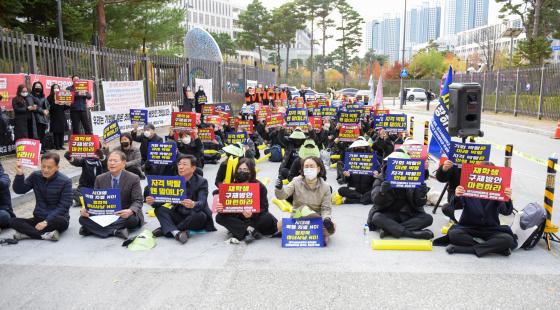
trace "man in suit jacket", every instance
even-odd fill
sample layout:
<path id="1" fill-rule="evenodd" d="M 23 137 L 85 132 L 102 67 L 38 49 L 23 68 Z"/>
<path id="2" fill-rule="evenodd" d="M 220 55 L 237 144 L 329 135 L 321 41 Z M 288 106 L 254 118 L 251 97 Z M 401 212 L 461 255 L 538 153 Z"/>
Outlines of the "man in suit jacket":
<path id="1" fill-rule="evenodd" d="M 107 165 L 109 172 L 103 173 L 96 178 L 94 188 L 99 189 L 120 188 L 121 204 L 122 210 L 115 213 L 121 218 L 104 228 L 89 218 L 88 212 L 83 207 L 80 211 L 81 216 L 79 220 L 81 227 L 79 233 L 84 236 L 91 235 L 95 235 L 102 238 L 106 238 L 110 236 L 116 236 L 124 239 L 128 239 L 128 230 L 137 228 L 142 225 L 144 220 L 142 212 L 143 199 L 139 176 L 125 170 L 126 162 L 126 155 L 120 151 L 114 151 L 109 154 Z"/>
<path id="2" fill-rule="evenodd" d="M 186 191 L 187 199 L 185 199 L 179 204 L 173 204 L 170 209 L 166 207 L 161 203 L 155 203 L 153 196 L 146 196 L 146 204 L 154 206 L 156 217 L 162 226 L 153 232 L 156 237 L 166 236 L 167 237 L 173 237 L 178 241 L 183 244 L 187 242 L 189 237 L 188 230 L 197 230 L 216 231 L 213 221 L 211 212 L 208 206 L 207 200 L 208 192 L 208 183 L 206 179 L 195 173 L 196 169 L 197 158 L 192 155 L 181 155 L 177 160 L 177 167 L 178 175 L 184 177 L 186 182 Z M 144 193 L 149 193 L 149 187 Z"/>

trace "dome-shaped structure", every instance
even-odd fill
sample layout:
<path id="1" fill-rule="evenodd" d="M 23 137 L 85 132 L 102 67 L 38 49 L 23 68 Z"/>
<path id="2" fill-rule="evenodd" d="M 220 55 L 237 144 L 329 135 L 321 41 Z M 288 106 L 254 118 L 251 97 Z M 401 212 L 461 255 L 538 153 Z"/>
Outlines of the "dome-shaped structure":
<path id="1" fill-rule="evenodd" d="M 199 27 L 195 27 L 188 31 L 185 37 L 185 54 L 187 58 L 194 59 L 200 59 L 214 61 L 223 62 L 222 54 L 219 47 L 217 43 L 210 33 L 203 29 Z"/>

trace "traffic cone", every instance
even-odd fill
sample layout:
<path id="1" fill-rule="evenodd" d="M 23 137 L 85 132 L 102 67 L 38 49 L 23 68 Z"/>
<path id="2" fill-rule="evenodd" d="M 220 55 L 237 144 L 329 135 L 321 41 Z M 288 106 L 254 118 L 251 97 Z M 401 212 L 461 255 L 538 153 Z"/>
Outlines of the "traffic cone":
<path id="1" fill-rule="evenodd" d="M 560 139 L 560 121 L 558 121 L 556 130 L 555 132 L 554 139 Z"/>

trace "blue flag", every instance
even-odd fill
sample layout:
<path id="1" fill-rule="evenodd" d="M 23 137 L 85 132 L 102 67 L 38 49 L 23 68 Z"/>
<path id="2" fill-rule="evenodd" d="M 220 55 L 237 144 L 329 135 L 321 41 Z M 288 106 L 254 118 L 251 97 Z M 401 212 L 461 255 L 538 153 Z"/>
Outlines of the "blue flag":
<path id="1" fill-rule="evenodd" d="M 451 150 L 451 138 L 447 130 L 449 117 L 449 111 L 448 107 L 449 103 L 449 85 L 453 82 L 452 77 L 453 73 L 451 65 L 450 67 L 445 82 L 442 86 L 440 94 L 439 102 L 434 111 L 433 119 L 430 124 L 430 131 L 432 135 L 429 145 L 429 153 L 440 159 L 442 151 L 449 157 L 449 154 Z"/>

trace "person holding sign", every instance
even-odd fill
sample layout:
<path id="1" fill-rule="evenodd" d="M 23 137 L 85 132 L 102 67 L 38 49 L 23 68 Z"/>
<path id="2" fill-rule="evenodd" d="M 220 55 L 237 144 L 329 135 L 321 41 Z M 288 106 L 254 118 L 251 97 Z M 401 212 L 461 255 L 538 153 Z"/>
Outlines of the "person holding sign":
<path id="1" fill-rule="evenodd" d="M 338 189 L 338 191 L 333 193 L 333 203 L 338 205 L 343 204 L 355 204 L 360 203 L 366 205 L 372 203 L 371 198 L 371 192 L 374 182 L 374 178 L 378 176 L 378 171 L 376 169 L 378 165 L 377 159 L 367 141 L 363 139 L 358 139 L 350 145 L 348 152 L 345 153 L 348 158 L 348 162 L 343 173 L 347 186 L 343 186 Z M 359 165 L 366 164 L 365 168 L 371 167 L 372 171 L 350 171 L 353 164 Z M 355 154 L 364 156 L 352 156 L 353 159 L 355 157 L 361 161 L 355 162 L 348 157 Z"/>
<path id="2" fill-rule="evenodd" d="M 34 112 L 37 108 L 33 103 L 30 97 L 27 88 L 24 84 L 20 84 L 17 89 L 16 96 L 12 100 L 12 106 L 14 113 L 14 130 L 15 140 L 25 138 L 36 139 L 37 135 L 36 121 L 34 116 Z"/>
<path id="3" fill-rule="evenodd" d="M 328 242 L 328 237 L 335 233 L 335 224 L 331 219 L 331 186 L 321 178 L 326 174 L 326 170 L 320 158 L 316 157 L 308 157 L 303 160 L 302 169 L 299 176 L 296 177 L 284 187 L 282 179 L 278 179 L 275 186 L 275 194 L 278 199 L 282 200 L 293 197 L 293 210 L 292 217 L 298 214 L 307 214 L 303 217 L 319 217 L 323 219 L 323 232 L 325 244 Z M 282 225 L 281 220 L 278 223 L 278 230 L 281 231 Z"/>
<path id="4" fill-rule="evenodd" d="M 32 87 L 32 91 L 30 95 L 33 105 L 37 107 L 34 111 L 35 122 L 36 122 L 38 140 L 41 141 L 42 147 L 41 153 L 44 153 L 46 146 L 44 141 L 46 134 L 49 122 L 49 107 L 48 102 L 45 97 L 43 85 L 41 82 L 38 81 L 33 83 Z"/>
<path id="5" fill-rule="evenodd" d="M 142 165 L 144 165 L 148 158 L 148 144 L 152 142 L 163 142 L 163 140 L 155 131 L 155 127 L 153 124 L 149 123 L 145 125 L 143 130 L 141 134 L 138 133 L 138 123 L 133 123 L 133 129 L 131 133 L 132 139 L 137 142 L 141 143 L 140 147 L 140 151 L 142 159 Z"/>
<path id="6" fill-rule="evenodd" d="M 121 203 L 121 211 L 114 213 L 120 218 L 108 226 L 103 227 L 91 219 L 88 211 L 84 208 L 80 209 L 80 217 L 79 222 L 82 226 L 79 231 L 79 234 L 84 236 L 93 235 L 103 238 L 114 236 L 125 239 L 127 239 L 129 230 L 138 228 L 142 225 L 144 220 L 142 210 L 143 200 L 140 180 L 138 176 L 125 170 L 126 162 L 126 158 L 125 154 L 119 151 L 114 151 L 109 154 L 107 162 L 108 172 L 99 175 L 95 180 L 94 189 L 103 189 L 116 188 L 120 189 Z"/>
<path id="7" fill-rule="evenodd" d="M 198 90 L 195 94 L 195 109 L 196 113 L 202 113 L 203 105 L 207 103 L 207 97 L 204 91 L 203 86 L 199 86 L 198 89 Z"/>
<path id="8" fill-rule="evenodd" d="M 198 136 L 198 129 L 194 128 L 191 132 L 184 131 L 182 130 L 178 132 L 177 147 L 178 153 L 186 155 L 193 155 L 197 160 L 196 166 L 203 170 L 204 166 L 204 154 L 203 152 L 204 148 L 203 144 L 201 140 Z M 175 141 L 174 130 L 170 128 L 170 133 L 167 137 L 166 141 Z"/>
<path id="9" fill-rule="evenodd" d="M 120 145 L 113 149 L 115 151 L 120 151 L 124 153 L 126 157 L 126 163 L 125 168 L 126 170 L 139 176 L 141 180 L 145 179 L 141 166 L 142 159 L 140 151 L 137 147 L 133 146 L 133 139 L 130 133 L 122 133 L 120 137 Z M 106 143 L 103 146 L 103 152 L 107 158 L 110 152 L 108 147 Z"/>
<path id="10" fill-rule="evenodd" d="M 185 178 L 186 184 L 186 198 L 178 204 L 172 204 L 170 208 L 161 203 L 156 203 L 154 197 L 148 195 L 146 198 L 146 203 L 154 207 L 156 216 L 161 226 L 153 231 L 154 237 L 172 237 L 183 244 L 187 242 L 189 238 L 189 230 L 197 230 L 216 231 L 213 221 L 211 212 L 207 204 L 208 188 L 208 183 L 206 179 L 195 173 L 197 168 L 196 164 L 197 160 L 193 155 L 180 155 L 177 161 L 177 167 L 178 175 Z M 149 188 L 145 193 L 150 193 Z"/>
<path id="11" fill-rule="evenodd" d="M 278 231 L 277 226 L 278 220 L 267 210 L 269 206 L 266 187 L 256 179 L 255 161 L 253 159 L 241 158 L 238 163 L 233 182 L 231 183 L 258 183 L 260 188 L 260 209 L 259 213 L 254 213 L 247 211 L 240 213 L 223 213 L 224 209 L 224 205 L 219 201 L 216 205 L 216 222 L 226 228 L 232 234 L 232 238 L 229 242 L 235 244 L 244 239 L 247 244 L 257 239 L 261 239 L 263 235 L 273 235 Z"/>
<path id="12" fill-rule="evenodd" d="M 83 83 L 78 76 L 74 75 L 73 74 L 72 78 L 73 85 L 68 87 L 65 89 L 74 92 L 74 100 L 70 107 L 70 114 L 73 134 L 81 134 L 81 126 L 84 130 L 84 134 L 91 135 L 92 131 L 91 124 L 89 120 L 87 106 L 87 100 L 93 99 L 91 95 L 88 91 L 82 90 L 76 90 L 76 85 Z"/>
<path id="13" fill-rule="evenodd" d="M 74 206 L 81 206 L 80 198 L 82 195 L 82 189 L 87 188 L 93 188 L 94 186 L 96 177 L 102 174 L 107 171 L 104 155 L 101 149 L 97 149 L 95 152 L 98 157 L 85 158 L 79 157 L 73 157 L 69 151 L 65 152 L 64 156 L 72 166 L 79 167 L 81 168 L 81 173 L 79 181 L 77 188 L 73 190 Z"/>
<path id="14" fill-rule="evenodd" d="M 473 254 L 480 257 L 493 253 L 509 256 L 512 250 L 517 247 L 517 242 L 509 225 L 501 225 L 499 215 L 511 215 L 513 211 L 513 205 L 511 201 L 512 188 L 505 188 L 505 195 L 510 199 L 505 202 L 475 198 L 462 197 L 465 193 L 465 187 L 458 185 L 455 190 L 455 194 L 452 199 L 450 204 L 450 208 L 453 212 L 457 210 L 462 210 L 461 216 L 457 224 L 453 225 L 448 231 L 448 235 L 439 239 L 438 245 L 442 245 L 449 244 L 446 249 L 449 254 L 461 253 L 464 254 Z M 493 165 L 487 161 L 485 165 Z M 482 242 L 475 239 L 482 239 Z"/>
<path id="15" fill-rule="evenodd" d="M 447 203 L 442 205 L 442 212 L 452 220 L 457 222 L 455 217 L 453 208 L 450 208 L 450 204 L 455 194 L 456 189 L 460 183 L 461 173 L 461 169 L 450 160 L 445 158 L 443 163 L 438 168 L 435 175 L 437 180 L 442 183 L 447 183 Z"/>
<path id="16" fill-rule="evenodd" d="M 12 207 L 10 188 L 11 181 L 8 175 L 4 171 L 2 164 L 0 162 L 0 233 L 2 229 L 9 228 L 10 220 L 15 217 Z"/>
<path id="17" fill-rule="evenodd" d="M 424 207 L 427 201 L 427 194 L 429 189 L 424 182 L 420 187 L 410 188 L 393 188 L 385 175 L 388 160 L 393 159 L 409 159 L 409 156 L 402 150 L 397 150 L 388 156 L 384 161 L 383 173 L 377 177 L 374 183 L 371 195 L 373 205 L 369 212 L 367 223 L 371 231 L 379 229 L 381 238 L 388 236 L 392 236 L 396 238 L 405 237 L 419 239 L 433 239 L 433 233 L 426 228 L 432 224 L 433 220 L 432 216 L 428 214 L 424 211 Z"/>
<path id="18" fill-rule="evenodd" d="M 41 158 L 41 167 L 40 171 L 35 171 L 26 178 L 24 176 L 22 167 L 20 162 L 16 163 L 16 175 L 13 184 L 13 189 L 16 194 L 23 195 L 32 189 L 35 193 L 36 205 L 31 218 L 11 218 L 10 225 L 16 232 L 14 239 L 19 240 L 32 238 L 42 240 L 58 241 L 60 234 L 68 228 L 69 224 L 69 209 L 72 204 L 72 181 L 67 177 L 58 171 L 60 158 L 58 154 L 51 152 L 46 152 Z"/>
<path id="19" fill-rule="evenodd" d="M 61 90 L 59 84 L 53 84 L 51 87 L 50 93 L 47 99 L 50 110 L 50 132 L 52 133 L 53 137 L 54 146 L 55 150 L 64 150 L 64 134 L 69 130 L 66 115 L 66 110 L 70 109 L 70 103 L 61 103 L 56 100 L 56 93 Z"/>
<path id="20" fill-rule="evenodd" d="M 183 104 L 181 110 L 183 112 L 192 112 L 193 107 L 195 100 L 195 96 L 190 86 L 185 86 L 187 87 L 183 87 Z"/>

